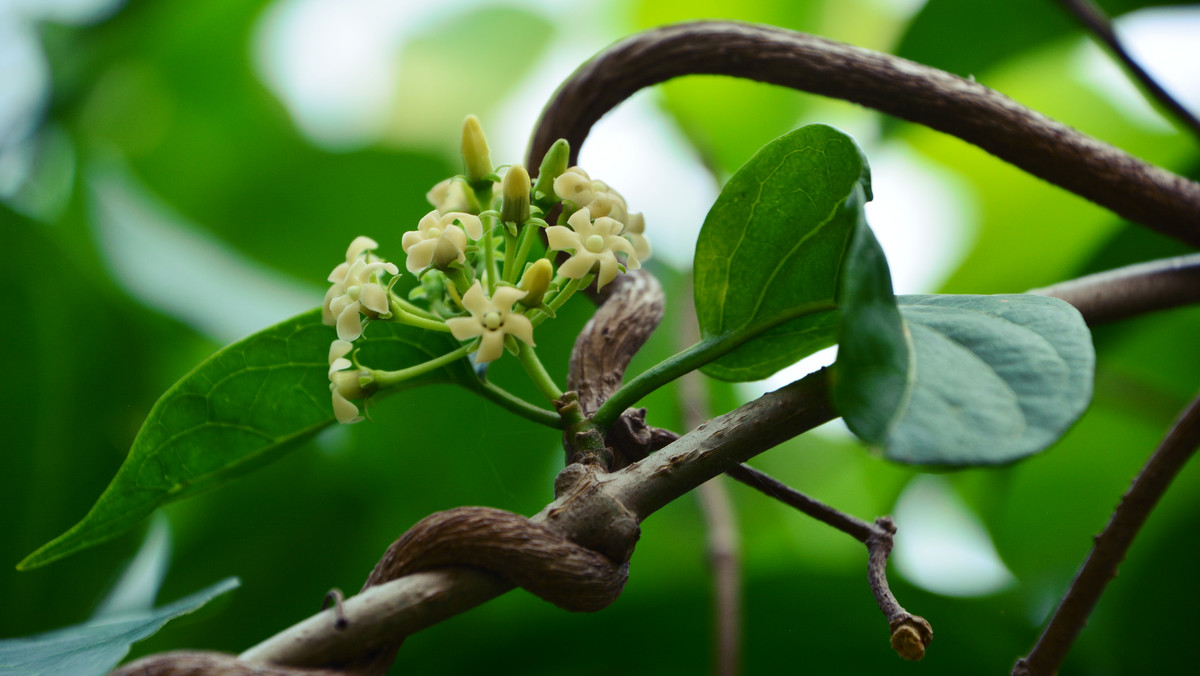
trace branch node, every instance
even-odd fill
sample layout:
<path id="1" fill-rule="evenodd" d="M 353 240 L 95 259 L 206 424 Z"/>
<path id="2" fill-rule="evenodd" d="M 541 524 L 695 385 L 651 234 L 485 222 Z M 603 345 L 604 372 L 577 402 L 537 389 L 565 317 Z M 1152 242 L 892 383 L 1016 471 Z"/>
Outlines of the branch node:
<path id="1" fill-rule="evenodd" d="M 926 648 L 932 640 L 933 632 L 930 623 L 922 617 L 905 613 L 905 615 L 892 621 L 890 625 L 891 633 L 891 646 L 903 659 L 914 661 L 919 661 L 924 657 Z"/>
<path id="2" fill-rule="evenodd" d="M 345 629 L 349 624 L 344 612 L 344 593 L 338 588 L 332 588 L 325 596 L 321 608 L 322 611 L 329 607 L 331 601 L 333 602 L 335 617 L 335 628 L 340 631 Z"/>

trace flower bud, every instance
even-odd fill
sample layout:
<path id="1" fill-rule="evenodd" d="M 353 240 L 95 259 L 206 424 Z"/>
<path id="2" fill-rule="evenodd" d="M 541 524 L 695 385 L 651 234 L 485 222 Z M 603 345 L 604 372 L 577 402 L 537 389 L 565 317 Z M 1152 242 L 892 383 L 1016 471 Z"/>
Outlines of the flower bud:
<path id="1" fill-rule="evenodd" d="M 475 184 L 481 181 L 484 177 L 494 172 L 490 157 L 488 144 L 478 118 L 473 115 L 468 115 L 463 123 L 462 142 L 462 152 L 465 168 L 465 173 L 470 183 Z"/>
<path id="2" fill-rule="evenodd" d="M 553 144 L 544 157 L 540 166 L 533 194 L 539 199 L 553 199 L 553 182 L 568 169 L 569 163 L 570 150 L 568 142 L 564 139 L 559 139 Z"/>
<path id="3" fill-rule="evenodd" d="M 530 217 L 530 198 L 531 184 L 529 175 L 522 165 L 517 164 L 510 167 L 504 178 L 502 189 L 501 221 L 505 223 L 513 223 L 519 226 L 525 223 Z"/>
<path id="4" fill-rule="evenodd" d="M 520 281 L 519 288 L 527 293 L 521 302 L 527 307 L 536 307 L 542 304 L 545 295 L 547 291 L 553 275 L 553 266 L 548 259 L 541 258 L 528 268 Z"/>

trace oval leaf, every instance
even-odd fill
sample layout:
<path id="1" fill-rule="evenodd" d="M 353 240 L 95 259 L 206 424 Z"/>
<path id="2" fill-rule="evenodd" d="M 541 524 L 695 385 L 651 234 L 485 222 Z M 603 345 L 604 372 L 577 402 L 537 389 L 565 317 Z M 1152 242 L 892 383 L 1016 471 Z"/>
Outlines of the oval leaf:
<path id="1" fill-rule="evenodd" d="M 1042 450 L 1054 443 L 1082 413 L 1091 399 L 1094 356 L 1090 333 L 1076 309 L 1059 299 L 1031 295 L 902 296 L 897 299 L 912 349 L 912 362 L 908 369 L 907 390 L 898 406 L 880 405 L 891 413 L 885 426 L 860 425 L 854 431 L 870 443 L 880 446 L 886 458 L 905 463 L 952 466 L 992 465 L 1011 462 Z"/>
<path id="2" fill-rule="evenodd" d="M 839 323 L 835 307 L 837 281 L 843 255 L 858 219 L 854 208 L 840 208 L 860 185 L 869 200 L 869 181 L 866 162 L 853 140 L 829 126 L 811 125 L 787 134 L 764 147 L 729 180 L 707 216 L 698 240 L 694 263 L 696 309 L 702 335 L 706 341 L 729 340 L 744 344 L 702 367 L 710 377 L 738 381 L 761 379 L 834 342 Z M 762 334 L 748 340 L 749 333 Z"/>
<path id="3" fill-rule="evenodd" d="M 35 568 L 120 534 L 162 504 L 209 490 L 279 457 L 334 422 L 327 375 L 329 344 L 336 336 L 333 329 L 322 324 L 320 309 L 299 315 L 220 350 L 178 382 L 154 405 L 116 476 L 82 521 L 20 562 L 18 569 Z M 458 346 L 445 335 L 388 322 L 373 322 L 366 328 L 371 337 L 363 346 L 363 359 L 377 368 L 407 367 L 444 354 Z M 406 386 L 437 382 L 475 383 L 475 376 L 464 359 L 457 363 L 408 382 Z"/>

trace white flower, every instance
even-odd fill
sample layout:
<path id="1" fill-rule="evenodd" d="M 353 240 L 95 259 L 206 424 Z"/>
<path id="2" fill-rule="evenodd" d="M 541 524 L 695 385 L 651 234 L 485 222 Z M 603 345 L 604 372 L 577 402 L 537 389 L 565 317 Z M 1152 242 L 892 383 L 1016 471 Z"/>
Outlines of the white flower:
<path id="1" fill-rule="evenodd" d="M 632 243 L 620 235 L 623 228 L 621 223 L 611 218 L 601 217 L 592 222 L 589 210 L 585 208 L 578 211 L 567 220 L 571 228 L 561 226 L 550 226 L 546 231 L 550 250 L 572 250 L 571 258 L 560 266 L 558 272 L 564 276 L 577 279 L 582 278 L 598 266 L 597 289 L 601 288 L 613 280 L 619 271 L 619 262 L 615 255 L 618 251 L 627 255 L 626 268 L 635 269 L 641 267 Z"/>
<path id="2" fill-rule="evenodd" d="M 644 216 L 640 213 L 628 215 L 625 225 L 624 235 L 633 245 L 638 262 L 644 262 L 651 257 L 651 246 L 644 234 L 645 226 Z"/>
<path id="3" fill-rule="evenodd" d="M 346 356 L 352 350 L 352 344 L 344 340 L 336 340 L 331 343 L 329 354 L 329 378 L 333 409 L 338 423 L 351 424 L 363 420 L 356 405 L 349 401 L 350 397 L 359 398 L 366 396 L 358 382 L 360 372 L 346 370 L 354 365 Z"/>
<path id="4" fill-rule="evenodd" d="M 443 180 L 434 186 L 426 195 L 426 199 L 439 213 L 446 214 L 452 212 L 464 212 L 469 210 L 469 201 L 464 182 L 452 178 Z"/>
<path id="5" fill-rule="evenodd" d="M 504 336 L 510 334 L 533 347 L 533 325 L 525 315 L 511 313 L 511 307 L 515 302 L 525 297 L 527 292 L 514 287 L 505 286 L 497 288 L 492 298 L 487 298 L 480 283 L 477 279 L 474 284 L 462 297 L 464 307 L 470 312 L 472 316 L 447 319 L 446 324 L 455 338 L 461 341 L 478 336 L 483 336 L 476 357 L 476 363 L 490 362 L 500 357 L 503 352 Z"/>
<path id="6" fill-rule="evenodd" d="M 580 208 L 585 207 L 597 198 L 598 191 L 587 173 L 582 168 L 575 166 L 568 169 L 554 180 L 553 186 L 555 192 L 560 198 L 570 201 Z"/>
<path id="7" fill-rule="evenodd" d="M 442 270 L 453 261 L 464 263 L 468 235 L 474 240 L 480 239 L 483 235 L 482 223 L 477 216 L 461 212 L 451 212 L 444 215 L 435 210 L 425 215 L 420 221 L 417 230 L 404 233 L 402 240 L 402 248 L 408 255 L 406 266 L 409 271 L 415 274 L 431 265 Z"/>
<path id="8" fill-rule="evenodd" d="M 346 261 L 335 267 L 326 280 L 334 283 L 326 294 L 323 305 L 323 322 L 327 325 L 336 325 L 339 338 L 346 341 L 354 340 L 361 335 L 360 313 L 370 318 L 386 315 L 390 312 L 387 292 L 380 279 L 381 272 L 385 271 L 393 275 L 400 273 L 398 267 L 392 263 L 385 262 L 368 252 L 379 245 L 369 237 L 361 236 L 354 239 L 346 252 Z"/>

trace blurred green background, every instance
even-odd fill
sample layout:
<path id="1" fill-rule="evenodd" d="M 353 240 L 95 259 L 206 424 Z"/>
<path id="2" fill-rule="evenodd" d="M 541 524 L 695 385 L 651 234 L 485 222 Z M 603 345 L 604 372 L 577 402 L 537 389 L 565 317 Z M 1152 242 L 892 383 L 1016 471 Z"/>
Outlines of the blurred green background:
<path id="1" fill-rule="evenodd" d="M 467 0 L 432 3 L 315 0 L 152 2 L 6 0 L 0 6 L 0 219 L 0 303 L 3 351 L 0 576 L 0 637 L 29 634 L 85 620 L 141 541 L 140 530 L 32 573 L 16 573 L 15 562 L 80 519 L 115 473 L 148 409 L 166 388 L 219 346 L 321 302 L 325 276 L 355 235 L 370 234 L 390 249 L 426 210 L 424 191 L 458 169 L 458 127 L 467 112 L 482 117 L 497 162 L 519 161 L 537 113 L 557 83 L 598 48 L 637 29 L 682 19 L 719 17 L 776 24 L 906 56 L 976 79 L 1077 128 L 1193 178 L 1200 167 L 1198 142 L 1161 119 L 1062 12 L 1049 0 L 738 0 L 568 2 Z M 863 519 L 894 512 L 901 528 L 892 580 L 901 603 L 932 621 L 936 637 L 924 662 L 911 666 L 894 655 L 864 579 L 865 554 L 856 543 L 744 488 L 731 484 L 745 569 L 745 673 L 1005 673 L 1025 653 L 1130 479 L 1200 383 L 1200 311 L 1190 308 L 1098 329 L 1096 400 L 1084 419 L 1054 449 L 1011 468 L 928 476 L 872 458 L 835 425 L 763 454 L 752 464 Z M 653 267 L 671 293 L 667 321 L 633 367 L 641 369 L 678 347 L 691 242 L 720 183 L 763 143 L 803 123 L 830 122 L 856 135 L 873 164 L 877 199 L 870 213 L 904 292 L 1012 293 L 1095 270 L 1185 251 L 954 139 L 844 104 L 764 85 L 693 76 L 641 94 L 599 125 L 581 163 L 643 210 L 659 253 Z M 233 574 L 244 582 L 227 600 L 167 626 L 132 655 L 186 647 L 238 652 L 316 611 L 330 586 L 355 591 L 387 544 L 430 511 L 483 504 L 530 514 L 546 503 L 561 459 L 555 435 L 449 387 L 398 394 L 376 407 L 373 422 L 331 431 L 278 462 L 216 491 L 166 508 L 174 550 L 159 602 L 172 600 Z M 709 670 L 711 609 L 702 517 L 689 496 L 646 521 L 623 598 L 601 614 L 569 615 L 521 591 L 408 639 L 398 665 L 423 673 L 692 674 Z M 1195 530 L 1200 527 L 1200 469 L 1188 467 L 1153 516 L 1080 640 L 1063 674 L 1183 673 L 1199 661 Z M 1197 108 L 1200 7 L 1102 1 L 1151 63 Z M 581 303 L 538 339 L 544 361 L 561 378 L 573 336 L 589 310 Z M 678 393 L 664 390 L 647 403 L 654 424 L 682 430 Z M 713 411 L 729 410 L 755 389 L 712 387 Z M 500 360 L 495 377 L 525 387 L 513 363 Z"/>

